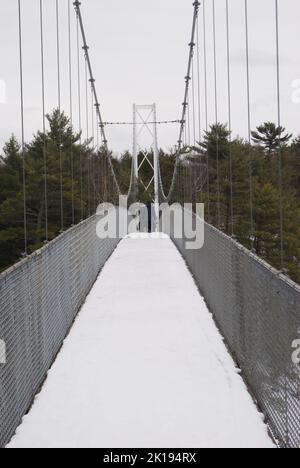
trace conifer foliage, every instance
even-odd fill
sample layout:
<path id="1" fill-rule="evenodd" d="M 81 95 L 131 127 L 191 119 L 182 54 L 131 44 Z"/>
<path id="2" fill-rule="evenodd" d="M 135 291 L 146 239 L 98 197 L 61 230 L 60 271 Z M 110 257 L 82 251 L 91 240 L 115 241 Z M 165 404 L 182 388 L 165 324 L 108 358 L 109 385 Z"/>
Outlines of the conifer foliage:
<path id="1" fill-rule="evenodd" d="M 280 240 L 280 180 L 282 180 L 282 199 L 284 238 L 284 272 L 300 284 L 300 137 L 294 139 L 283 127 L 277 127 L 273 122 L 266 122 L 253 131 L 251 143 L 231 135 L 226 125 L 219 123 L 212 125 L 198 144 L 183 156 L 180 165 L 176 201 L 201 202 L 205 204 L 206 220 L 237 240 L 276 268 L 281 269 Z M 47 116 L 49 128 L 45 135 L 39 131 L 25 147 L 27 225 L 28 233 L 29 253 L 42 246 L 46 240 L 46 205 L 48 225 L 48 241 L 57 236 L 61 230 L 61 194 L 63 203 L 63 226 L 65 230 L 94 213 L 99 203 L 113 200 L 114 188 L 106 148 L 95 148 L 92 141 L 82 141 L 82 136 L 74 131 L 66 115 L 55 110 Z M 23 216 L 22 151 L 17 140 L 13 135 L 4 147 L 0 161 L 0 270 L 5 269 L 20 259 L 24 250 Z M 130 185 L 132 156 L 127 150 L 120 158 L 110 155 L 122 193 L 126 194 Z M 166 194 L 171 185 L 176 155 L 160 152 L 161 176 Z M 153 198 L 152 190 L 145 194 L 141 183 L 138 191 L 141 201 L 148 204 Z M 279 151 L 282 162 L 282 177 L 279 179 Z M 150 175 L 146 173 L 141 175 L 145 181 Z M 45 195 L 45 180 L 47 184 L 47 199 Z M 149 153 L 149 160 L 153 160 L 153 154 Z"/>

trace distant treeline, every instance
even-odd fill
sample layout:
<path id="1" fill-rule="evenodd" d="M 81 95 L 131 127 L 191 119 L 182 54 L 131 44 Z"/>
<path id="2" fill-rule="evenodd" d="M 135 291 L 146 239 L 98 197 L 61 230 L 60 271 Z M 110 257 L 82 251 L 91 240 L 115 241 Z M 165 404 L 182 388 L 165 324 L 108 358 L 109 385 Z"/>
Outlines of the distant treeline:
<path id="1" fill-rule="evenodd" d="M 187 148 L 186 153 L 182 155 L 173 195 L 173 201 L 188 202 L 201 202 L 205 204 L 206 220 L 223 231 L 254 252 L 273 266 L 291 277 L 300 284 L 300 138 L 294 138 L 283 128 L 267 121 L 252 132 L 252 144 L 240 138 L 234 139 L 228 130 L 227 126 L 220 123 L 212 126 L 205 134 L 202 142 L 191 148 Z M 161 151 L 160 158 L 162 180 L 166 194 L 171 184 L 174 165 L 174 155 L 167 155 Z M 123 180 L 129 180 L 131 164 L 131 156 L 126 154 L 115 165 Z M 283 232 L 283 264 L 281 256 L 281 221 Z M 148 201 L 142 189 L 141 201 Z M 151 168 L 148 174 L 143 175 L 148 181 L 151 176 Z"/>
<path id="2" fill-rule="evenodd" d="M 281 236 L 280 207 L 283 214 L 283 232 L 284 272 L 300 284 L 300 138 L 294 138 L 282 128 L 267 122 L 252 132 L 252 145 L 241 139 L 233 139 L 226 126 L 221 124 L 213 125 L 205 134 L 202 142 L 191 148 L 182 156 L 173 195 L 174 201 L 205 202 L 206 219 L 226 233 L 233 236 L 241 243 L 277 268 L 281 269 Z M 116 199 L 116 191 L 109 167 L 108 156 L 103 148 L 96 150 L 92 141 L 81 142 L 81 136 L 74 131 L 67 117 L 56 110 L 48 116 L 49 130 L 45 134 L 38 132 L 24 150 L 24 156 L 19 142 L 13 136 L 5 146 L 0 161 L 0 269 L 4 269 L 16 262 L 24 252 L 24 227 L 23 160 L 25 164 L 28 253 L 32 252 L 59 234 L 61 229 L 65 229 L 94 213 L 99 203 Z M 119 158 L 111 158 L 122 192 L 127 193 L 130 184 L 132 156 L 127 151 Z M 175 160 L 174 154 L 166 154 L 160 151 L 161 174 L 166 193 L 171 184 Z M 140 185 L 140 201 L 146 202 L 151 200 L 152 194 L 145 194 Z M 144 170 L 143 177 L 146 182 L 151 177 L 150 168 Z"/>
<path id="3" fill-rule="evenodd" d="M 108 160 L 106 152 L 102 149 L 94 151 L 90 141 L 81 142 L 81 136 L 74 132 L 67 117 L 56 109 L 52 114 L 47 116 L 50 129 L 45 135 L 40 131 L 24 149 L 24 159 L 21 146 L 14 136 L 5 144 L 0 161 L 0 269 L 3 270 L 17 261 L 25 254 L 23 160 L 25 164 L 26 218 L 28 249 L 29 254 L 57 236 L 60 232 L 79 222 L 95 212 L 100 201 L 111 200 L 115 189 L 108 166 Z"/>

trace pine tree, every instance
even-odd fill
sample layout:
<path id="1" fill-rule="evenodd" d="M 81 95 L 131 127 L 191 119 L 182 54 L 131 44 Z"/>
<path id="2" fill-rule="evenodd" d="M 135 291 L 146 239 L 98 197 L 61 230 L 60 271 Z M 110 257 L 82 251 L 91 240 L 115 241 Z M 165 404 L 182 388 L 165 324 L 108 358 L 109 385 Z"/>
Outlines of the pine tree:
<path id="1" fill-rule="evenodd" d="M 226 125 L 219 123 L 210 127 L 209 131 L 205 133 L 203 141 L 181 158 L 175 183 L 172 202 L 204 202 L 206 207 L 206 221 L 210 201 L 210 222 L 228 234 L 232 234 L 231 226 L 233 223 L 234 237 L 247 248 L 254 248 L 255 252 L 276 268 L 281 268 L 280 249 L 280 207 L 278 149 L 280 143 L 282 163 L 282 201 L 283 215 L 284 271 L 293 279 L 300 283 L 300 137 L 288 144 L 292 136 L 268 121 L 252 133 L 255 145 L 251 145 L 241 139 L 231 139 Z M 29 253 L 42 246 L 45 240 L 46 203 L 45 198 L 45 171 L 44 156 L 46 156 L 48 228 L 49 241 L 58 235 L 61 228 L 61 168 L 63 186 L 64 229 L 68 229 L 73 222 L 73 206 L 75 223 L 94 213 L 98 204 L 115 198 L 117 204 L 115 185 L 110 168 L 112 163 L 123 193 L 128 193 L 131 176 L 132 155 L 127 151 L 119 159 L 102 146 L 97 152 L 92 146 L 92 141 L 81 141 L 81 136 L 74 131 L 67 116 L 56 109 L 48 115 L 49 129 L 45 135 L 39 131 L 24 149 L 24 158 L 26 174 L 27 222 Z M 23 206 L 23 154 L 16 139 L 13 135 L 3 149 L 3 154 L 0 158 L 0 270 L 18 261 L 24 251 Z M 171 186 L 176 155 L 160 152 L 161 177 L 166 194 Z M 136 196 L 146 204 L 154 197 L 151 191 L 145 195 L 144 187 L 140 182 Z M 252 199 L 254 232 L 251 231 L 250 188 L 250 157 L 251 159 Z M 146 182 L 153 172 L 145 166 L 140 174 Z M 220 205 L 220 226 L 218 222 L 217 208 L 218 200 Z M 233 220 L 231 216 L 231 195 L 233 195 Z M 149 151 L 148 158 L 153 162 L 153 153 Z"/>
<path id="2" fill-rule="evenodd" d="M 292 134 L 285 133 L 286 129 L 271 122 L 265 122 L 262 126 L 257 127 L 256 131 L 251 131 L 252 139 L 255 144 L 262 144 L 266 151 L 267 156 L 269 157 L 273 156 L 275 151 L 277 151 L 280 146 L 283 146 L 289 142 L 292 137 Z"/>

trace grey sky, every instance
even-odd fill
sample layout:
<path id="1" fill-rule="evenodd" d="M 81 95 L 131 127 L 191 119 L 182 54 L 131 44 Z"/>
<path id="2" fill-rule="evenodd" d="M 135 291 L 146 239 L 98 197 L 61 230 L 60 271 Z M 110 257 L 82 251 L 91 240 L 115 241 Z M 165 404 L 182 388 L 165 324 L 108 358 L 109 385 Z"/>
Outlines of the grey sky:
<path id="1" fill-rule="evenodd" d="M 145 104 L 157 102 L 158 119 L 178 119 L 180 116 L 186 70 L 193 8 L 190 0 L 82 0 L 82 12 L 104 121 L 132 120 L 132 103 Z M 276 76 L 274 0 L 249 0 L 252 128 L 265 120 L 276 120 Z M 20 136 L 19 98 L 17 8 L 17 0 L 0 0 L 1 13 L 0 20 L 0 78 L 6 82 L 7 98 L 5 105 L 0 103 L 0 143 L 1 147 L 12 132 Z M 300 66 L 298 53 L 300 8 L 299 0 L 279 0 L 280 22 L 282 123 L 295 134 L 300 134 L 299 114 L 300 106 L 292 102 L 293 81 L 300 78 Z M 40 69 L 39 26 L 39 0 L 22 0 L 24 23 L 24 55 L 26 140 L 42 125 Z M 231 31 L 232 112 L 234 133 L 245 137 L 247 126 L 245 55 L 244 0 L 229 0 Z M 45 16 L 45 38 L 46 106 L 48 111 L 57 105 L 55 18 L 55 0 L 44 0 Z M 216 0 L 217 23 L 218 87 L 219 121 L 228 122 L 225 17 L 225 0 Z M 67 0 L 60 0 L 61 14 L 62 107 L 68 111 L 67 50 Z M 208 67 L 209 88 L 208 92 L 209 122 L 214 122 L 214 97 L 212 39 L 212 0 L 206 0 Z M 117 152 L 132 148 L 131 127 L 108 127 L 107 134 L 111 147 Z M 178 125 L 159 127 L 159 145 L 166 149 L 174 145 L 178 137 Z M 78 125 L 77 95 L 74 91 L 74 126 Z M 75 46 L 75 15 L 72 4 L 72 34 Z M 203 90 L 203 54 L 201 53 L 201 81 Z M 202 40 L 202 6 L 200 12 L 200 36 Z M 74 89 L 78 83 L 74 72 Z M 204 108 L 200 119 L 204 125 Z M 203 91 L 201 97 L 203 105 Z"/>

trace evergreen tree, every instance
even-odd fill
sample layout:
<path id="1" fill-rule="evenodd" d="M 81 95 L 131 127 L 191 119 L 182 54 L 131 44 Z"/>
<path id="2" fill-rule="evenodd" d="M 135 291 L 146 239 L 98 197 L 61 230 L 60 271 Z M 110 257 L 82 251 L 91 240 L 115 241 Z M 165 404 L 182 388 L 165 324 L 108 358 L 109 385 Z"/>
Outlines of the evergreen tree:
<path id="1" fill-rule="evenodd" d="M 277 151 L 280 146 L 283 146 L 289 142 L 292 138 L 292 134 L 285 133 L 286 129 L 271 122 L 265 122 L 262 126 L 257 127 L 256 131 L 251 131 L 253 142 L 257 144 L 262 144 L 266 151 L 267 156 L 272 156 Z"/>
<path id="2" fill-rule="evenodd" d="M 255 145 L 251 145 L 241 139 L 231 139 L 227 126 L 220 123 L 211 126 L 204 136 L 203 141 L 182 156 L 175 182 L 172 202 L 205 203 L 206 219 L 229 235 L 233 224 L 235 239 L 248 248 L 254 248 L 255 252 L 276 268 L 280 268 L 280 201 L 277 151 L 280 143 L 283 169 L 282 177 L 283 191 L 282 195 L 284 238 L 284 271 L 296 281 L 300 282 L 300 136 L 289 144 L 291 137 L 284 128 L 268 122 L 258 127 L 252 134 Z M 63 216 L 64 230 L 73 224 L 73 207 L 75 224 L 94 213 L 99 203 L 113 200 L 117 203 L 115 186 L 110 167 L 112 163 L 122 191 L 126 195 L 130 186 L 132 166 L 132 155 L 127 151 L 119 158 L 113 156 L 103 147 L 96 151 L 92 146 L 92 141 L 81 141 L 81 135 L 74 131 L 67 116 L 55 109 L 48 117 L 49 129 L 45 134 L 38 132 L 24 150 L 24 159 L 26 175 L 26 198 L 29 253 L 42 246 L 45 240 L 46 203 L 45 196 L 45 159 L 46 155 L 48 230 L 49 241 L 58 235 L 61 228 L 61 170 L 62 174 Z M 23 208 L 23 153 L 16 139 L 13 135 L 3 148 L 3 154 L 0 158 L 0 269 L 4 269 L 18 260 L 24 251 Z M 175 155 L 160 151 L 160 171 L 165 193 L 169 193 L 175 165 Z M 136 197 L 146 204 L 154 197 L 152 189 L 145 193 L 144 185 L 139 181 Z M 140 174 L 144 184 L 151 180 L 152 170 L 145 165 Z M 252 199 L 254 231 L 251 231 L 250 188 L 250 156 L 252 175 Z M 153 164 L 153 152 L 148 152 L 147 156 Z M 208 219 L 208 202 L 210 202 L 210 219 Z M 218 217 L 218 203 L 220 207 L 220 225 Z M 231 200 L 233 204 L 233 219 L 231 215 Z"/>
<path id="3" fill-rule="evenodd" d="M 228 154 L 228 150 L 230 133 L 226 125 L 220 123 L 216 123 L 218 124 L 211 125 L 209 131 L 205 131 L 203 142 L 198 145 L 202 148 L 206 154 L 208 152 L 211 159 L 216 159 L 218 154 L 219 159 L 225 159 Z"/>

